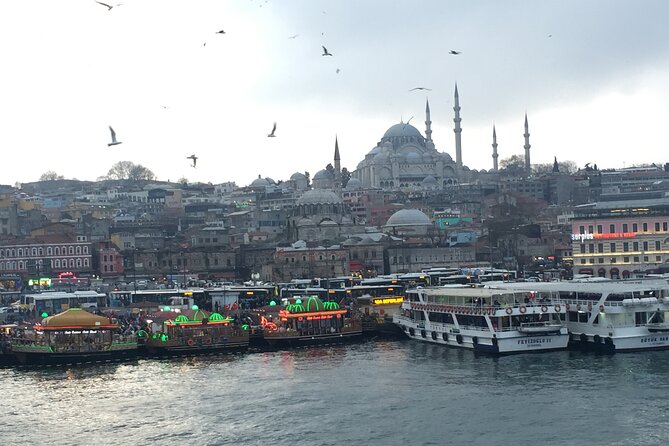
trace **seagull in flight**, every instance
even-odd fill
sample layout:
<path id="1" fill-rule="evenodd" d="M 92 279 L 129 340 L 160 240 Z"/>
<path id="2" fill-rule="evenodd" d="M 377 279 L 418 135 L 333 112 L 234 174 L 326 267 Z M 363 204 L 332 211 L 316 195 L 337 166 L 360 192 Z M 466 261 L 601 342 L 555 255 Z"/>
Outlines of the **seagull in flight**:
<path id="1" fill-rule="evenodd" d="M 107 144 L 109 145 L 107 146 L 112 146 L 117 145 L 123 143 L 121 142 L 116 140 L 116 134 L 114 130 L 110 125 L 109 128 L 109 129 L 111 133 L 111 142 Z"/>
<path id="2" fill-rule="evenodd" d="M 225 34 L 227 33 L 223 30 L 220 30 L 215 33 L 219 34 Z"/>
<path id="3" fill-rule="evenodd" d="M 461 54 L 461 52 L 453 50 L 451 50 L 450 49 L 449 54 L 453 55 L 457 55 Z"/>
<path id="4" fill-rule="evenodd" d="M 322 56 L 331 56 L 334 54 L 329 53 L 326 47 L 324 46 L 322 46 L 323 50 L 323 52 Z"/>
<path id="5" fill-rule="evenodd" d="M 196 164 L 198 157 L 194 154 L 185 158 L 190 159 L 191 159 L 193 163 L 192 166 L 194 169 L 196 166 Z"/>
<path id="6" fill-rule="evenodd" d="M 336 70 L 336 74 L 340 73 L 341 69 L 340 71 L 340 68 L 337 68 Z"/>
<path id="7" fill-rule="evenodd" d="M 110 11 L 114 6 L 110 5 L 96 0 L 96 4 L 97 3 L 104 6 L 108 8 L 108 11 Z M 120 6 L 120 4 L 116 4 L 118 5 L 114 5 L 116 6 Z"/>
<path id="8" fill-rule="evenodd" d="M 289 39 L 296 39 L 299 35 L 300 34 L 295 34 L 291 36 L 289 36 Z"/>
<path id="9" fill-rule="evenodd" d="M 269 137 L 274 137 L 276 136 L 275 133 L 277 125 L 275 121 L 271 132 L 271 133 L 266 136 Z"/>
<path id="10" fill-rule="evenodd" d="M 411 89 L 408 91 L 422 90 L 431 91 L 431 89 L 430 88 L 422 87 L 416 87 Z"/>

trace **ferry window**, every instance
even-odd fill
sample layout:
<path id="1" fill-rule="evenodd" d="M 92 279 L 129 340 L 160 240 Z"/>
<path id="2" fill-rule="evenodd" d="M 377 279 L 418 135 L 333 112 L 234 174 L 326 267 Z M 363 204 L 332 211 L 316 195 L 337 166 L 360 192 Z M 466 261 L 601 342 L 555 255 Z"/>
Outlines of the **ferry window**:
<path id="1" fill-rule="evenodd" d="M 598 325 L 599 321 L 598 322 L 599 317 L 599 313 L 598 315 L 596 315 L 593 321 L 593 325 Z"/>
<path id="2" fill-rule="evenodd" d="M 571 312 L 568 312 L 569 317 L 569 321 L 572 322 L 578 322 L 578 313 L 573 311 L 569 311 Z"/>
<path id="3" fill-rule="evenodd" d="M 603 234 L 603 225 L 597 225 L 597 233 L 601 234 L 602 232 Z"/>
<path id="4" fill-rule="evenodd" d="M 638 225 L 637 223 L 633 223 L 632 228 L 632 232 L 638 232 Z"/>
<path id="5" fill-rule="evenodd" d="M 610 252 L 616 252 L 616 243 L 610 243 Z"/>
<path id="6" fill-rule="evenodd" d="M 615 226 L 614 224 L 610 224 L 609 227 L 609 233 L 615 233 Z"/>
<path id="7" fill-rule="evenodd" d="M 643 223 L 642 228 L 643 226 L 643 232 L 648 232 L 648 225 L 647 223 Z"/>
<path id="8" fill-rule="evenodd" d="M 578 315 L 578 322 L 585 323 L 587 323 L 588 319 L 588 313 L 577 313 Z"/>
<path id="9" fill-rule="evenodd" d="M 623 223 L 622 226 L 622 232 L 624 233 L 628 232 L 628 225 L 627 223 Z"/>
<path id="10" fill-rule="evenodd" d="M 660 224 L 661 223 L 657 222 L 654 224 L 655 230 L 655 232 L 659 232 L 660 230 Z"/>

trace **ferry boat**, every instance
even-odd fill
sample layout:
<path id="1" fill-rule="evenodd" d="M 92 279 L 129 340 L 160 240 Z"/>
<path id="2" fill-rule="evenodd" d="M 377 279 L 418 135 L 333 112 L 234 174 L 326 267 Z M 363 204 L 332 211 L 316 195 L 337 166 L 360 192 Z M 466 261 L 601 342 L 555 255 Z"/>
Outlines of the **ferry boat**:
<path id="1" fill-rule="evenodd" d="M 406 298 L 401 307 L 403 313 L 395 315 L 393 320 L 410 339 L 456 347 L 472 349 L 478 352 L 502 354 L 566 349 L 569 337 L 563 321 L 565 310 L 561 301 L 528 291 L 498 290 L 457 286 L 422 288 L 407 291 Z"/>
<path id="2" fill-rule="evenodd" d="M 264 315 L 262 340 L 268 347 L 295 347 L 324 344 L 341 343 L 355 341 L 362 338 L 362 325 L 359 318 L 352 315 L 348 309 L 342 308 L 335 302 L 324 302 L 316 296 L 310 296 L 303 300 L 298 298 L 282 306 L 277 305 L 269 308 Z"/>
<path id="3" fill-rule="evenodd" d="M 13 335 L 11 339 L 11 350 L 20 364 L 37 365 L 77 364 L 87 362 L 117 361 L 135 358 L 138 351 L 138 344 L 136 335 L 124 335 L 117 333 L 118 325 L 111 322 L 108 317 L 94 315 L 80 308 L 70 308 L 58 314 L 44 318 L 41 322 L 30 328 L 20 328 L 13 330 Z"/>
<path id="4" fill-rule="evenodd" d="M 669 320 L 666 315 L 669 310 L 669 287 L 665 281 L 650 279 L 638 279 L 617 281 L 596 279 L 553 282 L 518 283 L 509 284 L 503 283 L 490 284 L 490 287 L 522 289 L 552 294 L 559 297 L 566 311 L 565 323 L 570 335 L 569 347 L 580 349 L 591 349 L 608 353 L 657 349 L 669 349 Z"/>
<path id="5" fill-rule="evenodd" d="M 220 352 L 246 351 L 249 346 L 249 331 L 240 326 L 236 326 L 234 318 L 223 316 L 219 313 L 210 313 L 193 306 L 191 310 L 177 312 L 171 311 L 167 312 L 169 318 L 161 322 L 151 321 L 152 326 L 148 332 L 143 330 L 138 333 L 145 352 L 150 356 L 181 355 L 191 355 Z"/>

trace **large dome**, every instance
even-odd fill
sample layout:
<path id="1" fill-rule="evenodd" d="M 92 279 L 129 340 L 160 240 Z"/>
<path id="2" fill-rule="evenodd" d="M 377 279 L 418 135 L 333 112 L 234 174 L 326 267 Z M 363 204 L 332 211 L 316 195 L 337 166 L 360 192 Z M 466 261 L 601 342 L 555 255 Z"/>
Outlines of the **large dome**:
<path id="1" fill-rule="evenodd" d="M 345 190 L 358 190 L 362 188 L 362 184 L 360 180 L 354 177 L 349 179 L 346 185 Z"/>
<path id="2" fill-rule="evenodd" d="M 337 194 L 333 191 L 325 189 L 313 189 L 304 193 L 297 201 L 297 205 L 312 204 L 338 204 L 342 203 L 342 201 Z"/>
<path id="3" fill-rule="evenodd" d="M 315 174 L 313 178 L 315 180 L 328 180 L 333 178 L 333 174 L 330 172 L 324 169 L 322 169 Z"/>
<path id="4" fill-rule="evenodd" d="M 432 224 L 430 218 L 423 212 L 417 209 L 402 209 L 393 214 L 387 221 L 386 226 L 426 226 Z"/>
<path id="5" fill-rule="evenodd" d="M 266 187 L 270 186 L 270 182 L 263 178 L 259 175 L 257 179 L 256 179 L 251 183 L 251 187 Z"/>
<path id="6" fill-rule="evenodd" d="M 413 136 L 422 138 L 422 136 L 418 129 L 409 124 L 405 123 L 400 123 L 392 126 L 385 132 L 383 138 L 402 137 L 409 137 Z"/>
<path id="7" fill-rule="evenodd" d="M 293 174 L 292 174 L 290 178 L 291 180 L 295 181 L 302 180 L 306 180 L 307 178 L 303 173 L 297 172 Z"/>

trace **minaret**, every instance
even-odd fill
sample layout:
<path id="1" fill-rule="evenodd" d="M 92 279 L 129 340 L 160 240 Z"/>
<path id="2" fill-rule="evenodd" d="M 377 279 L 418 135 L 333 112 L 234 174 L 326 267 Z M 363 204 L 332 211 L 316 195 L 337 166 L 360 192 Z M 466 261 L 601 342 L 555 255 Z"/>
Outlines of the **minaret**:
<path id="1" fill-rule="evenodd" d="M 433 147 L 434 147 L 431 135 L 432 134 L 431 125 L 430 109 L 429 105 L 429 101 L 430 100 L 426 99 L 426 122 L 425 120 L 426 128 L 425 132 L 426 138 L 426 142 Z"/>
<path id="2" fill-rule="evenodd" d="M 529 142 L 529 138 L 530 134 L 529 133 L 528 127 L 527 112 L 525 115 L 525 120 L 524 127 L 525 131 L 524 135 L 525 141 L 524 147 L 525 151 L 525 170 L 527 175 L 531 175 L 530 152 L 530 148 L 531 146 Z"/>
<path id="3" fill-rule="evenodd" d="M 457 83 L 455 84 L 454 105 L 453 109 L 455 113 L 454 124 L 455 122 L 454 134 L 455 132 L 456 158 L 456 167 L 459 174 L 462 170 L 461 140 L 461 132 L 462 130 L 460 126 L 461 119 L 460 116 L 459 96 L 458 92 Z"/>
<path id="4" fill-rule="evenodd" d="M 336 135 L 335 141 L 334 164 L 334 180 L 335 190 L 339 196 L 341 196 L 342 182 L 341 170 L 340 155 L 338 145 L 338 139 Z"/>
<path id="5" fill-rule="evenodd" d="M 493 170 L 498 173 L 498 154 L 497 149 L 498 145 L 496 139 L 496 130 L 494 124 L 493 127 L 493 144 L 492 142 L 493 152 L 492 156 L 493 160 Z"/>

